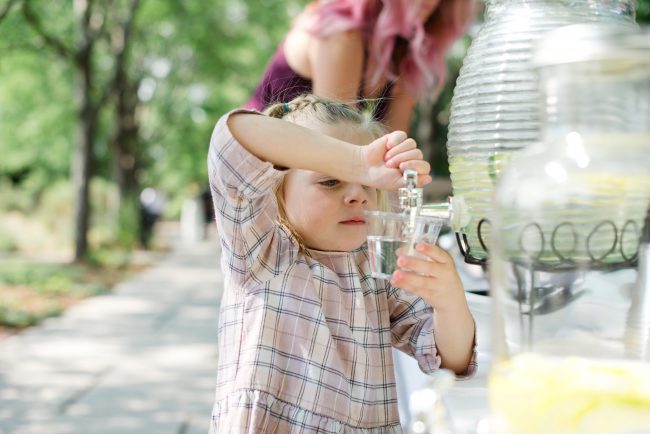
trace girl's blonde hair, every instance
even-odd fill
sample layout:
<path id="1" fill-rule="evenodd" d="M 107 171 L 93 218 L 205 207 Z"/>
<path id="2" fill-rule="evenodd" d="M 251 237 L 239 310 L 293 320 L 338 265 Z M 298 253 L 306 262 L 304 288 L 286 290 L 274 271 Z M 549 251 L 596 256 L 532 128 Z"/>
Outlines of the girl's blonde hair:
<path id="1" fill-rule="evenodd" d="M 347 124 L 355 125 L 369 133 L 374 140 L 388 133 L 383 125 L 344 103 L 326 99 L 310 94 L 306 94 L 297 97 L 286 103 L 277 103 L 268 107 L 264 112 L 267 116 L 286 120 L 290 122 L 302 125 L 316 122 L 325 125 Z M 301 238 L 288 222 L 283 193 L 284 180 L 276 186 L 275 193 L 279 208 L 281 223 L 287 227 L 302 246 L 305 247 Z M 377 200 L 378 210 L 390 211 L 390 204 L 387 191 L 377 190 Z"/>

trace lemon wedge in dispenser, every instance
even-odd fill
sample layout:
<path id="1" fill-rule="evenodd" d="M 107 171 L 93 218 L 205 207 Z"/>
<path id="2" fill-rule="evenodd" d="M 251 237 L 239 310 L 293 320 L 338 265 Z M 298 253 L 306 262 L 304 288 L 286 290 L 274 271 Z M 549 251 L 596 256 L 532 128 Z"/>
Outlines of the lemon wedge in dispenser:
<path id="1" fill-rule="evenodd" d="M 522 354 L 496 365 L 490 375 L 489 388 L 491 413 L 494 424 L 500 434 L 625 434 L 650 433 L 650 364 L 624 361 L 592 360 L 577 358 L 554 358 L 531 354 Z"/>

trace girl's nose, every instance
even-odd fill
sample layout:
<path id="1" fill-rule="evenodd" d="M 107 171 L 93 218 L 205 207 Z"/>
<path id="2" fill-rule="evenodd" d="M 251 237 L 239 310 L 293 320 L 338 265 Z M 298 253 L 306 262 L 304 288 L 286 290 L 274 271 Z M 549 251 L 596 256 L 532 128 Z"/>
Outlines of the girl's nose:
<path id="1" fill-rule="evenodd" d="M 362 185 L 358 184 L 353 184 L 351 183 L 347 185 L 344 198 L 346 204 L 360 203 L 365 204 L 368 200 L 368 193 Z"/>

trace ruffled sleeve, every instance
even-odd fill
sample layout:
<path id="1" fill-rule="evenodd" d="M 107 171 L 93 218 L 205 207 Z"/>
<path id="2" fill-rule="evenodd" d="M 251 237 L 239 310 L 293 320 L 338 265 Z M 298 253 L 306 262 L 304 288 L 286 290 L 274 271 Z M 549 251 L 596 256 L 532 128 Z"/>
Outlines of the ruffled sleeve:
<path id="1" fill-rule="evenodd" d="M 437 350 L 434 334 L 434 310 L 420 297 L 393 286 L 389 284 L 388 293 L 393 346 L 416 359 L 421 370 L 428 374 L 440 368 L 442 360 Z M 475 337 L 472 356 L 465 371 L 456 375 L 459 379 L 473 376 L 477 368 L 476 336 Z"/>

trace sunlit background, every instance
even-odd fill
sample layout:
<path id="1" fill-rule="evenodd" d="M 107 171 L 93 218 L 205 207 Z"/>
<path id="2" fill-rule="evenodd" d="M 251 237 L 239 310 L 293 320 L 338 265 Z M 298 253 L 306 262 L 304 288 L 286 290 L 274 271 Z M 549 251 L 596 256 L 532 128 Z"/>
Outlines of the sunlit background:
<path id="1" fill-rule="evenodd" d="M 212 127 L 221 114 L 244 103 L 259 79 L 265 64 L 290 26 L 291 20 L 307 2 L 303 0 L 193 0 L 171 1 L 131 0 L 0 0 L 0 330 L 7 334 L 59 313 L 83 297 L 108 291 L 116 282 L 148 265 L 139 252 L 163 252 L 169 247 L 165 241 L 181 218 L 184 205 L 204 198 L 207 186 L 206 155 Z M 456 44 L 449 59 L 450 80 L 437 103 L 420 103 L 411 130 L 432 163 L 434 176 L 445 180 L 448 175 L 445 147 L 449 103 L 457 73 L 467 48 L 481 20 Z M 160 215 L 151 239 L 142 230 L 142 206 L 148 201 Z M 638 0 L 637 21 L 644 24 L 650 20 L 650 0 Z"/>

